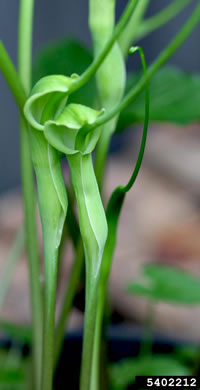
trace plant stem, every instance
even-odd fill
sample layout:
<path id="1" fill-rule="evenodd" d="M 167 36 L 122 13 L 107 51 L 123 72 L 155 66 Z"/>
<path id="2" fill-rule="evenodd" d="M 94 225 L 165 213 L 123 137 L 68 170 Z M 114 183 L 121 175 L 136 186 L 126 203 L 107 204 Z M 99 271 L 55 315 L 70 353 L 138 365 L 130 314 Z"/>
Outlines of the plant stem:
<path id="1" fill-rule="evenodd" d="M 56 334 L 55 358 L 55 365 L 57 364 L 59 357 L 66 328 L 70 312 L 72 307 L 73 301 L 77 288 L 78 283 L 80 280 L 81 273 L 83 266 L 84 261 L 83 246 L 80 238 L 77 246 L 76 255 L 73 263 L 72 268 L 67 286 L 64 297 L 61 311 L 57 327 Z"/>
<path id="2" fill-rule="evenodd" d="M 82 75 L 75 81 L 70 89 L 70 93 L 74 92 L 75 91 L 84 85 L 92 77 L 103 62 L 107 55 L 110 51 L 114 44 L 116 42 L 120 35 L 126 25 L 127 22 L 131 16 L 134 9 L 138 1 L 139 0 L 130 0 L 122 16 L 117 24 L 111 37 L 107 42 L 104 48 L 94 60 L 92 63 Z"/>
<path id="3" fill-rule="evenodd" d="M 170 3 L 167 7 L 163 9 L 155 15 L 147 19 L 139 26 L 138 31 L 136 37 L 138 39 L 140 39 L 144 37 L 156 29 L 160 28 L 160 27 L 168 22 L 176 16 L 183 9 L 192 1 L 190 0 L 185 0 L 179 1 L 181 0 L 175 0 Z"/>
<path id="4" fill-rule="evenodd" d="M 92 377 L 92 365 L 94 353 L 94 348 L 96 320 L 96 316 L 98 297 L 98 284 L 99 286 L 98 280 L 92 284 L 90 282 L 90 275 L 86 275 L 86 293 L 87 291 L 86 298 L 85 314 L 84 329 L 84 333 L 82 359 L 81 371 L 80 386 L 80 390 L 97 390 L 92 387 L 91 379 Z"/>
<path id="5" fill-rule="evenodd" d="M 185 24 L 181 30 L 166 48 L 161 53 L 155 61 L 150 67 L 145 75 L 141 79 L 134 88 L 130 90 L 130 91 L 125 97 L 122 102 L 109 112 L 104 114 L 97 119 L 94 126 L 92 125 L 88 128 L 88 132 L 91 131 L 98 126 L 102 126 L 105 123 L 112 119 L 116 114 L 124 109 L 134 100 L 145 87 L 148 82 L 156 72 L 174 53 L 183 43 L 190 34 L 194 28 L 200 20 L 200 4 L 198 4 L 188 21 Z"/>
<path id="6" fill-rule="evenodd" d="M 45 244 L 46 241 L 44 236 L 44 247 L 45 267 L 45 306 L 44 317 L 43 340 L 43 354 L 42 358 L 43 362 L 43 367 L 41 389 L 44 390 L 52 390 L 53 372 L 54 347 L 55 329 L 55 317 L 56 295 L 57 280 L 58 260 L 58 251 L 59 250 L 55 251 L 54 241 L 52 247 Z"/>
<path id="7" fill-rule="evenodd" d="M 19 260 L 22 254 L 22 252 L 24 248 L 24 229 L 21 228 L 17 233 L 17 234 L 13 243 L 12 246 L 11 250 L 5 263 L 5 267 L 2 272 L 0 283 L 0 311 L 1 311 L 10 283 L 11 280 Z"/>
<path id="8" fill-rule="evenodd" d="M 85 312 L 84 333 L 81 372 L 80 385 L 80 390 L 92 390 L 90 385 L 93 356 L 94 337 L 95 333 L 96 312 L 98 299 L 98 293 L 101 264 L 103 251 L 107 236 L 107 224 L 104 211 L 99 192 L 94 172 L 91 154 L 82 155 L 81 152 L 73 155 L 66 155 L 69 163 L 72 182 L 77 202 L 78 209 L 80 230 L 83 241 L 86 265 L 86 303 Z"/>
<path id="9" fill-rule="evenodd" d="M 20 111 L 23 113 L 24 103 L 25 105 L 26 99 L 27 97 L 21 82 L 14 66 L 2 42 L 0 40 L 0 69 L 11 91 Z"/>
<path id="10" fill-rule="evenodd" d="M 128 53 L 128 51 L 130 47 L 133 43 L 135 39 L 138 35 L 137 33 L 140 28 L 141 22 L 143 18 L 145 12 L 149 3 L 149 0 L 140 0 L 137 5 L 134 12 L 131 17 L 126 27 L 119 38 L 119 45 L 121 49 L 123 56 L 126 57 Z"/>
<path id="11" fill-rule="evenodd" d="M 39 389 L 41 373 L 42 341 L 42 323 L 43 319 L 42 314 L 42 301 L 40 277 L 40 272 L 39 253 L 37 235 L 35 209 L 35 195 L 33 171 L 32 165 L 28 130 L 24 119 L 21 117 L 20 132 L 21 166 L 22 188 L 23 193 L 26 243 L 29 265 L 30 293 L 31 299 L 33 338 L 33 356 L 35 388 Z M 30 93 L 31 83 L 32 36 L 32 30 L 33 8 L 34 0 L 21 0 L 20 6 L 19 25 L 18 62 L 19 60 L 19 76 L 26 93 Z M 15 95 L 21 104 L 23 104 L 20 97 L 17 93 L 19 89 L 17 89 Z M 15 73 L 11 67 L 10 69 L 10 74 L 13 74 L 13 83 Z"/>

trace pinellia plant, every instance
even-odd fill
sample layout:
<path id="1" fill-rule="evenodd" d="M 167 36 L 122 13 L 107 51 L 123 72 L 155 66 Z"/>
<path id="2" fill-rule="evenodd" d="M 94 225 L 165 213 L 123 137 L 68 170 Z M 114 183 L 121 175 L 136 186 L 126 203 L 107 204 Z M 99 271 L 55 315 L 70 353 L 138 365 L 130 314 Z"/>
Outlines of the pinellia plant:
<path id="1" fill-rule="evenodd" d="M 13 65 L 1 41 L 0 46 L 0 68 L 17 103 L 20 113 L 21 168 L 24 205 L 24 228 L 29 270 L 32 317 L 32 390 L 51 390 L 53 385 L 53 376 L 62 343 L 67 320 L 80 277 L 83 263 L 85 264 L 86 284 L 86 297 L 82 360 L 80 383 L 80 390 L 100 390 L 100 349 L 107 283 L 115 248 L 118 222 L 127 191 L 131 189 L 139 172 L 145 148 L 149 116 L 149 97 L 148 84 L 154 75 L 182 44 L 200 20 L 200 6 L 199 2 L 183 27 L 147 70 L 143 49 L 133 45 L 137 40 L 166 22 L 173 17 L 191 1 L 187 0 L 175 0 L 157 15 L 149 19 L 144 19 L 145 12 L 150 0 L 129 0 L 117 24 L 115 24 L 115 0 L 89 0 L 89 25 L 93 40 L 93 59 L 81 74 L 77 74 L 77 63 L 69 74 L 51 74 L 39 79 L 32 89 L 32 28 L 34 0 L 21 0 L 19 17 L 18 70 Z M 142 113 L 138 119 L 145 119 L 140 150 L 132 176 L 126 186 L 119 186 L 112 194 L 105 211 L 102 200 L 106 159 L 111 139 L 117 127 L 121 129 L 134 122 L 133 103 L 144 89 L 145 95 L 142 101 Z M 55 326 L 55 318 L 57 279 L 61 242 L 66 236 L 64 225 L 67 225 L 67 234 L 74 244 L 75 257 L 58 323 Z M 39 255 L 35 216 L 35 197 L 33 167 L 36 176 L 38 200 L 43 234 L 44 260 L 44 285 L 41 284 Z M 137 52 L 140 56 L 143 74 L 127 81 L 125 63 L 126 56 Z M 72 187 L 66 189 L 61 168 L 61 160 L 64 156 L 69 166 Z M 74 209 L 75 200 L 78 208 L 78 225 Z M 196 119 L 194 111 L 190 117 L 184 121 Z M 71 63 L 70 52 L 65 63 Z M 96 76 L 96 87 L 91 79 Z M 95 149 L 94 166 L 92 155 Z M 89 90 L 84 89 L 88 84 Z"/>

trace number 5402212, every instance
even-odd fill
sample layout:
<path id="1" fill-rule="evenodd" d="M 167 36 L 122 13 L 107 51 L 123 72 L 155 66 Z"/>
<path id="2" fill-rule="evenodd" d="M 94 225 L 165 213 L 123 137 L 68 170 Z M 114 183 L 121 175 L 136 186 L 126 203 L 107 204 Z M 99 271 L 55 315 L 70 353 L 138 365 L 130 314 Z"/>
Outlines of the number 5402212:
<path id="1" fill-rule="evenodd" d="M 173 376 L 153 376 L 149 377 L 145 376 L 138 376 L 135 383 L 140 386 L 144 389 L 145 387 L 146 389 L 153 388 L 151 389 L 160 388 L 170 389 L 172 388 L 176 389 L 185 388 L 187 389 L 192 388 L 196 388 L 196 389 L 200 388 L 200 379 L 199 377 L 179 376 L 181 377 Z"/>

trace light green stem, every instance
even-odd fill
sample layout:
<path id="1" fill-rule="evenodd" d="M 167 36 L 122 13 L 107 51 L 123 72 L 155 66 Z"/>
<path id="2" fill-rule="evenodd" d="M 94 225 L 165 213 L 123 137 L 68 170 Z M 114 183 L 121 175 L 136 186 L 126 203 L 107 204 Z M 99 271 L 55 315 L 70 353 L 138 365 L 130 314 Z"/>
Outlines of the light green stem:
<path id="1" fill-rule="evenodd" d="M 139 27 L 136 36 L 137 39 L 140 39 L 144 37 L 153 31 L 159 28 L 163 25 L 170 21 L 172 19 L 188 5 L 191 1 L 192 0 L 174 0 L 165 8 L 163 9 L 155 15 L 145 20 L 144 21 Z"/>
<path id="2" fill-rule="evenodd" d="M 54 350 L 55 326 L 55 317 L 56 295 L 57 282 L 58 260 L 58 250 L 55 251 L 54 243 L 50 247 L 49 243 L 45 244 L 49 238 L 49 236 L 47 240 L 44 235 L 44 246 L 45 268 L 45 302 L 44 321 L 43 344 L 43 368 L 41 390 L 52 390 L 53 377 L 54 355 L 55 351 Z"/>
<path id="3" fill-rule="evenodd" d="M 141 22 L 143 18 L 145 12 L 148 6 L 149 2 L 149 0 L 140 0 L 137 5 L 134 12 L 131 17 L 126 27 L 119 38 L 119 45 L 123 54 L 124 57 L 126 57 L 128 53 L 128 51 L 130 47 L 134 43 L 135 39 L 137 36 L 138 29 L 140 29 Z"/>
<path id="4" fill-rule="evenodd" d="M 80 230 L 83 241 L 86 263 L 86 301 L 85 314 L 84 333 L 82 359 L 80 386 L 80 390 L 92 390 L 91 384 L 93 351 L 97 304 L 98 298 L 99 278 L 103 251 L 107 236 L 107 225 L 103 208 L 93 168 L 92 159 L 90 154 L 82 156 L 80 152 L 74 155 L 68 155 L 67 158 L 69 163 L 73 186 L 74 188 L 78 206 Z"/>
<path id="5" fill-rule="evenodd" d="M 23 115 L 23 110 L 25 102 L 27 97 L 25 91 L 14 66 L 2 42 L 0 40 L 0 69 L 11 91 L 20 111 Z"/>
<path id="6" fill-rule="evenodd" d="M 36 224 L 35 209 L 35 194 L 33 174 L 30 149 L 29 137 L 26 123 L 21 117 L 20 134 L 21 156 L 21 167 L 22 185 L 24 204 L 24 215 L 25 221 L 26 243 L 28 255 L 29 267 L 30 291 L 31 301 L 33 332 L 33 351 L 34 373 L 34 386 L 38 390 L 40 382 L 41 372 L 42 335 L 42 323 L 43 319 L 42 312 L 42 302 L 40 278 L 40 272 L 39 255 Z M 34 0 L 21 0 L 20 6 L 19 25 L 18 61 L 19 63 L 19 76 L 26 93 L 30 93 L 31 83 L 31 75 L 32 69 L 31 65 L 32 51 L 32 28 L 33 10 Z M 22 97 L 19 89 L 19 94 L 16 94 L 21 103 Z M 13 70 L 11 74 L 14 74 Z"/>
<path id="7" fill-rule="evenodd" d="M 84 333 L 83 343 L 82 358 L 81 372 L 80 385 L 80 390 L 96 390 L 92 385 L 92 379 L 97 372 L 96 371 L 92 372 L 93 368 L 94 345 L 95 339 L 96 317 L 97 312 L 98 292 L 99 280 L 92 286 L 90 286 L 89 279 L 90 277 L 87 271 L 86 276 L 86 288 L 87 292 L 85 310 Z"/>

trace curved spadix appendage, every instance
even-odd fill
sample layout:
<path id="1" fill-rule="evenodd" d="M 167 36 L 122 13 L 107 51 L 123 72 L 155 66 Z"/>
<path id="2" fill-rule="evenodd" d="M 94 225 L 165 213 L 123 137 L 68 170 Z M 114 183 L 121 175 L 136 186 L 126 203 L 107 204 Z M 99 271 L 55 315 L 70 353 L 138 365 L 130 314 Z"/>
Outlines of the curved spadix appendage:
<path id="1" fill-rule="evenodd" d="M 30 125 L 34 128 L 38 130 L 44 130 L 44 125 L 46 120 L 54 119 L 61 113 L 65 106 L 67 101 L 69 90 L 74 80 L 73 76 L 72 78 L 60 75 L 51 75 L 43 78 L 39 80 L 33 88 L 30 96 L 25 105 L 24 110 L 25 116 Z"/>

